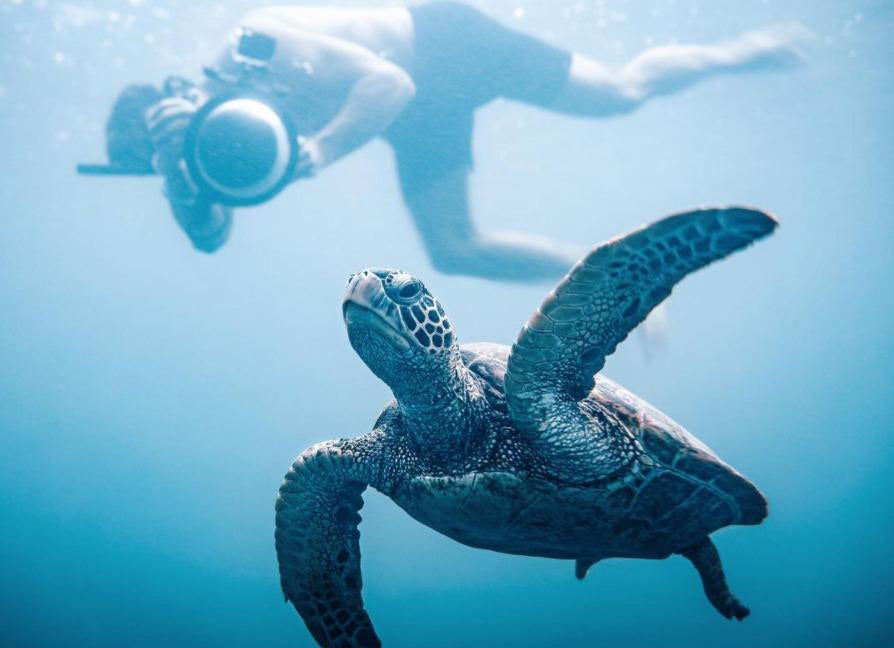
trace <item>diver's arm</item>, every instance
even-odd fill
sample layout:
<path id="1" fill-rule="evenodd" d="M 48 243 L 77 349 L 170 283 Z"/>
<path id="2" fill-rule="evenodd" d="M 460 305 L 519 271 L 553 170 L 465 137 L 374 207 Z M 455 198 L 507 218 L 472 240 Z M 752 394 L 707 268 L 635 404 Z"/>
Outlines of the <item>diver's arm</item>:
<path id="1" fill-rule="evenodd" d="M 181 163 L 178 160 L 177 168 L 164 170 L 158 169 L 165 176 L 164 193 L 170 205 L 175 219 L 182 230 L 186 233 L 196 250 L 210 254 L 215 252 L 227 242 L 232 228 L 233 217 L 231 209 L 223 205 L 210 202 L 196 192 L 189 182 Z"/>
<path id="2" fill-rule="evenodd" d="M 383 132 L 400 113 L 415 95 L 415 86 L 410 76 L 404 69 L 357 43 L 325 34 L 305 30 L 288 21 L 274 9 L 267 8 L 249 13 L 242 21 L 242 26 L 274 38 L 276 42 L 275 54 L 269 63 L 271 72 L 280 83 L 293 86 L 297 93 L 322 93 L 322 103 L 331 100 L 340 101 L 340 106 L 332 119 L 318 131 L 303 138 L 302 146 L 305 168 L 298 171 L 298 175 L 313 173 L 359 147 Z"/>
<path id="3" fill-rule="evenodd" d="M 341 109 L 331 121 L 308 140 L 307 145 L 317 147 L 319 157 L 315 164 L 321 168 L 337 160 L 361 146 L 384 131 L 400 113 L 415 94 L 415 87 L 409 75 L 397 66 L 383 60 L 378 64 L 373 66 L 353 84 Z"/>

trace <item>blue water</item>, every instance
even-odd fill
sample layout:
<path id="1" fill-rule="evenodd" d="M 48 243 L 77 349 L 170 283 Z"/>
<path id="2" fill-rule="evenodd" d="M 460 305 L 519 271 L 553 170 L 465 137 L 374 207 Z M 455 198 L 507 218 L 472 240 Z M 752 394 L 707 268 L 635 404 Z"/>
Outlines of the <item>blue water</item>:
<path id="1" fill-rule="evenodd" d="M 197 71 L 249 3 L 2 1 L 0 16 L 0 391 L 0 643 L 5 646 L 307 646 L 312 641 L 293 609 L 281 601 L 272 542 L 273 498 L 292 457 L 314 441 L 367 432 L 389 394 L 351 351 L 341 322 L 340 297 L 346 275 L 368 265 L 403 267 L 420 276 L 445 305 L 462 339 L 509 342 L 548 289 L 442 276 L 431 269 L 400 201 L 387 147 L 377 142 L 265 206 L 240 212 L 230 245 L 212 258 L 193 252 L 166 212 L 156 179 L 94 180 L 73 175 L 75 162 L 100 158 L 106 108 L 123 84 Z M 771 502 L 771 515 L 763 526 L 731 528 L 715 534 L 732 588 L 753 610 L 741 625 L 723 620 L 705 601 L 696 574 L 685 561 L 606 561 L 577 583 L 570 563 L 495 554 L 458 545 L 415 522 L 379 493 L 367 492 L 361 543 L 367 606 L 386 645 L 786 646 L 891 645 L 892 436 L 894 179 L 894 6 L 885 1 L 566 2 L 486 0 L 477 4 L 501 20 L 570 48 L 619 64 L 651 43 L 713 40 L 772 23 L 797 20 L 816 33 L 803 70 L 717 79 L 613 121 L 582 121 L 500 102 L 479 113 L 473 198 L 481 228 L 518 228 L 577 243 L 596 242 L 668 213 L 700 204 L 748 203 L 774 211 L 783 225 L 772 238 L 685 281 L 669 304 L 668 349 L 648 359 L 633 337 L 609 361 L 605 372 L 681 422 L 760 486 Z"/>

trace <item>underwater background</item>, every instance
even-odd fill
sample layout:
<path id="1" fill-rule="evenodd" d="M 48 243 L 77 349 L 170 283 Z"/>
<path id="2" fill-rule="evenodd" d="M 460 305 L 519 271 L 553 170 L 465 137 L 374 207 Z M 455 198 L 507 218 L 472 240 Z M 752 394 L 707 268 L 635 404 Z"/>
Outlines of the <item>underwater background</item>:
<path id="1" fill-rule="evenodd" d="M 418 275 L 445 305 L 462 341 L 510 342 L 551 286 L 510 285 L 441 275 L 432 269 L 400 200 L 389 148 L 379 141 L 261 207 L 239 211 L 231 242 L 213 257 L 194 252 L 169 215 L 158 180 L 76 177 L 74 163 L 104 158 L 102 124 L 120 87 L 177 73 L 197 76 L 250 2 L 1 0 L 0 9 L 0 518 L 0 646 L 311 646 L 311 636 L 280 594 L 273 544 L 273 500 L 294 455 L 315 441 L 368 432 L 390 394 L 351 351 L 341 319 L 340 298 L 347 274 L 368 266 L 400 267 Z M 670 213 L 699 205 L 746 203 L 773 211 L 783 224 L 773 237 L 684 281 L 670 298 L 666 349 L 648 354 L 635 334 L 610 358 L 604 372 L 673 417 L 756 483 L 771 501 L 771 515 L 761 527 L 728 527 L 715 535 L 732 589 L 753 611 L 743 624 L 723 620 L 706 602 L 695 570 L 683 559 L 605 561 L 578 583 L 571 563 L 503 555 L 461 546 L 414 521 L 380 493 L 367 491 L 361 533 L 366 607 L 387 646 L 893 646 L 892 488 L 894 163 L 894 3 L 886 1 L 485 0 L 473 3 L 504 23 L 618 65 L 653 43 L 713 41 L 770 24 L 798 21 L 817 35 L 805 48 L 808 65 L 792 71 L 718 78 L 619 118 L 589 122 L 500 101 L 478 112 L 472 206 L 481 229 L 516 228 L 587 246 Z"/>

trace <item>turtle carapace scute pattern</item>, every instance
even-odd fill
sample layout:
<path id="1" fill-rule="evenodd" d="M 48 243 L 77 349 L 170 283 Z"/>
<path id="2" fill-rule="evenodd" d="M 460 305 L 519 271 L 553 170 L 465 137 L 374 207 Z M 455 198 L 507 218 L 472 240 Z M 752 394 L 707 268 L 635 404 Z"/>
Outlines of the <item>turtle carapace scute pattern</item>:
<path id="1" fill-rule="evenodd" d="M 369 269 L 349 277 L 342 308 L 350 343 L 369 369 L 389 386 L 394 396 L 367 435 L 319 443 L 304 451 L 288 471 L 276 502 L 276 545 L 282 588 L 319 644 L 325 646 L 377 646 L 381 643 L 363 606 L 358 524 L 363 492 L 368 485 L 388 496 L 416 520 L 466 545 L 507 553 L 570 560 L 579 579 L 599 560 L 615 557 L 663 559 L 677 553 L 695 566 L 709 601 L 724 617 L 742 619 L 750 612 L 729 590 L 711 533 L 728 525 L 758 525 L 767 515 L 767 502 L 757 488 L 686 430 L 641 399 L 599 373 L 609 355 L 684 276 L 773 232 L 777 222 L 763 211 L 733 206 L 680 213 L 601 245 L 576 264 L 526 323 L 512 347 L 489 343 L 461 344 L 443 307 L 418 279 L 397 270 Z"/>

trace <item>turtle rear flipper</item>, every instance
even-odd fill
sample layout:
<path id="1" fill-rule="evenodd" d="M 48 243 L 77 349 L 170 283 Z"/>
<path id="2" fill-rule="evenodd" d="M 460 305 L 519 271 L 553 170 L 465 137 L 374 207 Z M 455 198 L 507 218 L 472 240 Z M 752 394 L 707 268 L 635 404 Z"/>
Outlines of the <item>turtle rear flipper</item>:
<path id="1" fill-rule="evenodd" d="M 715 546 L 709 537 L 705 537 L 703 540 L 677 552 L 690 560 L 700 575 L 705 593 L 711 603 L 725 618 L 742 620 L 750 614 L 750 610 L 745 606 L 732 594 L 727 585 L 719 554 Z"/>

